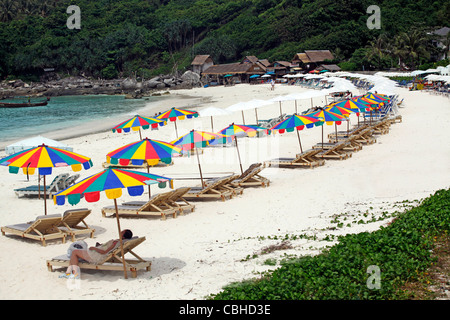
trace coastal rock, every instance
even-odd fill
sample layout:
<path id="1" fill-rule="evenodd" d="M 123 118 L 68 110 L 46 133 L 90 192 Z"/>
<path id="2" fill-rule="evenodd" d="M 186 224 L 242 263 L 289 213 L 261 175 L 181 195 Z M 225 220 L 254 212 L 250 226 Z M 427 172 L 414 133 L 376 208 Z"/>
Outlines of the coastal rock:
<path id="1" fill-rule="evenodd" d="M 181 80 L 185 83 L 189 85 L 196 85 L 200 83 L 200 77 L 198 74 L 191 71 L 187 71 L 181 76 Z"/>
<path id="2" fill-rule="evenodd" d="M 136 80 L 127 78 L 128 79 L 124 79 L 121 84 L 122 88 L 126 90 L 135 89 L 137 85 L 137 81 Z"/>

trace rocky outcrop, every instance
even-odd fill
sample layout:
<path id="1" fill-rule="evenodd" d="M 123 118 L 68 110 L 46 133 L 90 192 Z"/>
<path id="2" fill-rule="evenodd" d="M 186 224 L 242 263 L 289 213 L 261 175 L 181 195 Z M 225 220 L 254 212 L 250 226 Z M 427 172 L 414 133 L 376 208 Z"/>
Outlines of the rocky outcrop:
<path id="1" fill-rule="evenodd" d="M 149 80 L 139 81 L 133 78 L 117 79 L 113 80 L 93 79 L 82 77 L 70 77 L 54 80 L 37 83 L 26 83 L 19 79 L 8 81 L 4 81 L 0 83 L 0 99 L 15 96 L 48 96 L 71 95 L 94 94 L 124 94 L 131 98 L 138 98 L 150 95 L 155 91 L 159 91 L 167 89 L 183 89 L 195 87 L 201 85 L 200 76 L 192 71 L 187 71 L 180 77 L 170 75 L 155 77 Z"/>

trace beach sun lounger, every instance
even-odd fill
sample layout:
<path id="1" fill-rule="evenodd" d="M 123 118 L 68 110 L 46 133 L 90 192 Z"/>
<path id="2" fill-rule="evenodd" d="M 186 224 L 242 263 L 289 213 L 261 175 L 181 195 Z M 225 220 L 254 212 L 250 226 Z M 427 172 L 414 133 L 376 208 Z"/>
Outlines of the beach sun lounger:
<path id="1" fill-rule="evenodd" d="M 206 181 L 206 186 L 195 187 L 191 187 L 189 191 L 184 195 L 184 198 L 189 201 L 203 200 L 208 199 L 220 199 L 223 201 L 225 201 L 227 197 L 231 199 L 237 191 L 233 191 L 233 187 L 229 187 L 230 182 L 238 177 L 238 175 L 231 175 L 229 176 L 213 179 Z"/>
<path id="2" fill-rule="evenodd" d="M 139 270 L 151 271 L 151 262 L 147 261 L 140 257 L 132 251 L 145 240 L 145 237 L 134 237 L 134 238 L 123 241 L 124 256 L 122 258 L 120 245 L 118 246 L 107 255 L 106 255 L 104 260 L 97 264 L 90 263 L 83 261 L 79 263 L 80 269 L 103 270 L 124 271 L 123 260 L 125 260 L 125 264 L 126 270 L 131 272 L 132 278 L 136 278 Z M 64 255 L 58 256 L 46 261 L 48 270 L 52 272 L 54 267 L 68 267 L 70 258 L 65 253 Z M 137 259 L 130 259 L 124 258 L 128 252 Z"/>
<path id="3" fill-rule="evenodd" d="M 170 191 L 165 193 L 161 193 L 154 196 L 148 201 L 141 205 L 137 205 L 123 204 L 117 206 L 119 216 L 120 215 L 126 215 L 149 216 L 153 216 L 157 215 L 161 216 L 162 221 L 166 219 L 166 215 L 172 215 L 175 219 L 179 210 L 167 204 L 167 200 L 171 193 Z M 102 214 L 105 218 L 107 214 L 116 215 L 116 210 L 115 206 L 108 206 L 102 208 Z"/>
<path id="4" fill-rule="evenodd" d="M 187 187 L 183 187 L 172 191 L 170 193 L 165 200 L 165 203 L 170 206 L 177 209 L 179 214 L 184 214 L 185 211 L 192 212 L 194 211 L 195 206 L 184 199 L 184 195 L 192 188 Z M 146 201 L 128 201 L 121 204 L 124 206 L 142 206 L 146 204 Z"/>
<path id="5" fill-rule="evenodd" d="M 7 233 L 20 236 L 20 237 L 35 240 L 41 241 L 42 245 L 46 247 L 46 241 L 51 240 L 57 239 L 61 239 L 63 243 L 65 243 L 66 233 L 62 232 L 57 226 L 61 223 L 62 219 L 61 215 L 57 214 L 53 215 L 38 216 L 34 221 L 25 223 L 5 226 L 0 228 L 3 235 Z"/>
<path id="6" fill-rule="evenodd" d="M 299 154 L 297 154 L 295 158 L 279 158 L 270 160 L 265 162 L 268 167 L 273 166 L 292 168 L 304 167 L 305 168 L 312 168 L 324 165 L 325 161 L 322 159 L 317 157 L 317 154 L 321 152 L 321 150 L 310 149 L 303 152 Z"/>
<path id="7" fill-rule="evenodd" d="M 325 148 L 325 143 L 324 145 L 324 149 L 320 148 L 314 149 L 319 151 L 316 156 L 325 159 L 333 159 L 344 160 L 352 156 L 352 153 L 344 150 L 344 148 L 349 144 L 346 141 L 342 142 L 335 143 L 331 146 L 329 148 Z M 316 144 L 321 146 L 321 142 L 320 144 Z"/>
<path id="8" fill-rule="evenodd" d="M 61 174 L 56 176 L 52 182 L 46 188 L 46 194 L 48 198 L 52 198 L 53 194 L 65 189 L 65 181 L 69 176 L 69 174 Z M 24 196 L 27 197 L 39 196 L 44 196 L 44 185 L 37 186 L 39 185 L 33 185 L 22 188 L 13 189 L 18 197 Z"/>
<path id="9" fill-rule="evenodd" d="M 236 179 L 232 181 L 231 180 L 231 185 L 236 186 L 246 187 L 255 186 L 261 186 L 265 187 L 270 185 L 270 180 L 264 177 L 259 175 L 259 173 L 266 167 L 260 163 L 259 163 L 251 165 L 241 176 L 240 176 Z"/>
<path id="10" fill-rule="evenodd" d="M 184 197 L 184 196 L 191 188 L 187 187 L 183 187 L 175 190 L 171 193 L 167 199 L 167 203 L 171 206 L 180 209 L 179 213 L 182 214 L 187 211 L 188 212 L 193 212 L 196 206 L 192 204 L 187 201 Z"/>
<path id="11" fill-rule="evenodd" d="M 57 226 L 59 229 L 71 237 L 72 241 L 75 241 L 75 236 L 80 235 L 89 234 L 90 238 L 93 238 L 95 230 L 89 227 L 85 221 L 85 219 L 91 212 L 91 210 L 84 208 L 80 209 L 76 209 L 70 210 L 65 211 L 62 217 L 61 221 Z"/>

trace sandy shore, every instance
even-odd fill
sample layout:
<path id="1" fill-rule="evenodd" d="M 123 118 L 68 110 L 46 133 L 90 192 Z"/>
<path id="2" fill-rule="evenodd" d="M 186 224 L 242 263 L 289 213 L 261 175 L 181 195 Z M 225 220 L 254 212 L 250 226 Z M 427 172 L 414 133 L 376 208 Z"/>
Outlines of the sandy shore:
<path id="1" fill-rule="evenodd" d="M 378 136 L 376 144 L 367 146 L 345 161 L 326 161 L 324 166 L 314 169 L 291 169 L 265 168 L 261 174 L 272 181 L 268 188 L 246 188 L 243 194 L 225 202 L 197 202 L 193 213 L 163 221 L 158 218 L 121 218 L 122 228 L 130 228 L 136 236 L 146 236 L 146 241 L 135 250 L 137 254 L 152 261 L 152 271 L 138 273 L 138 278 L 125 280 L 122 272 L 100 271 L 84 271 L 76 286 L 68 286 L 67 280 L 57 278 L 65 269 L 48 272 L 45 260 L 65 253 L 70 243 L 50 241 L 46 248 L 37 242 L 8 235 L 0 237 L 1 299 L 202 299 L 209 294 L 216 293 L 227 283 L 257 276 L 261 272 L 278 267 L 266 265 L 266 259 L 278 262 L 287 255 L 306 255 L 319 253 L 319 249 L 334 243 L 324 240 L 326 236 L 375 230 L 389 223 L 390 219 L 369 223 L 356 223 L 397 210 L 399 201 L 421 199 L 440 189 L 449 187 L 450 165 L 450 149 L 447 140 L 449 135 L 450 103 L 447 98 L 422 92 L 397 89 L 404 102 L 400 112 L 404 122 L 392 125 L 389 134 Z M 216 87 L 173 91 L 168 99 L 157 105 L 148 105 L 148 116 L 173 106 L 197 110 L 210 106 L 225 108 L 237 102 L 255 99 L 265 99 L 305 90 L 298 87 L 278 85 L 275 91 L 270 91 L 268 85 L 242 85 L 231 87 Z M 0 190 L 4 196 L 0 205 L 0 226 L 28 222 L 44 212 L 43 200 L 17 198 L 12 189 L 30 184 L 22 174 L 9 174 L 7 168 L 3 168 Z M 95 167 L 81 173 L 81 179 L 101 170 L 107 153 L 122 145 L 138 140 L 139 133 L 120 134 L 108 131 L 88 134 L 63 140 L 78 153 L 91 157 Z M 297 136 L 294 132 L 259 138 L 241 138 L 239 146 L 244 170 L 253 163 L 283 156 L 294 156 L 299 150 Z M 69 205 L 57 206 L 48 200 L 48 214 L 61 213 L 68 209 L 86 207 L 93 210 L 86 222 L 96 230 L 95 239 L 84 239 L 90 245 L 117 237 L 116 219 L 102 217 L 100 208 L 114 204 L 102 193 L 100 201 L 91 204 L 82 200 L 75 208 Z M 240 171 L 235 147 L 222 148 L 206 148 L 200 158 L 203 174 L 211 176 Z M 199 185 L 199 180 L 180 180 L 181 177 L 198 177 L 197 157 L 174 158 L 174 165 L 154 168 L 150 172 L 175 178 L 174 187 Z M 199 118 L 177 122 L 179 136 L 193 129 L 211 131 L 211 118 Z M 176 138 L 173 122 L 156 131 L 144 130 L 143 136 L 168 141 Z M 301 237 L 290 241 L 291 249 L 259 254 L 264 247 L 279 244 L 285 236 L 315 235 L 317 240 Z M 302 143 L 305 149 L 322 140 L 320 127 L 301 131 Z M 214 117 L 214 131 L 220 130 L 233 122 L 242 123 L 242 113 L 237 112 L 227 116 Z M 257 110 L 259 119 L 268 119 L 279 115 L 279 104 L 275 103 Z M 294 112 L 294 101 L 282 103 L 283 112 L 290 114 Z M 251 110 L 244 113 L 247 125 L 255 122 L 255 112 Z M 311 100 L 298 101 L 299 112 L 311 106 Z M 105 130 L 117 123 L 110 119 L 104 124 Z M 55 168 L 54 173 L 72 172 L 67 168 Z M 125 193 L 118 203 L 134 199 Z M 323 106 L 325 101 L 316 97 L 312 103 Z M 152 194 L 167 190 L 152 186 Z M 325 135 L 334 130 L 334 126 L 325 126 Z M 345 225 L 336 229 L 336 217 Z M 50 137 L 65 138 L 54 132 Z M 351 116 L 352 124 L 356 124 L 356 116 Z M 36 183 L 36 177 L 31 177 L 31 183 Z M 86 128 L 86 133 L 92 132 L 92 128 Z M 144 194 L 140 200 L 144 200 L 149 194 Z M 0 157 L 6 156 L 1 150 Z"/>

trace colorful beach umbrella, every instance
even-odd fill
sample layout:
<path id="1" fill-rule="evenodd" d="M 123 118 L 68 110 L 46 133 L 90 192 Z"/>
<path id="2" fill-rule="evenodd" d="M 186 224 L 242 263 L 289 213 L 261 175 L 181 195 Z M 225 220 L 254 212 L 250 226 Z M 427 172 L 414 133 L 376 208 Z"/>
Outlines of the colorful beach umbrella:
<path id="1" fill-rule="evenodd" d="M 117 149 L 108 153 L 106 157 L 107 159 L 107 163 L 114 165 L 129 165 L 130 163 L 133 165 L 142 165 L 145 163 L 147 166 L 147 171 L 149 174 L 149 166 L 157 165 L 160 161 L 169 165 L 172 161 L 173 154 L 181 155 L 181 149 L 167 142 L 145 138 L 137 142 L 131 143 Z M 151 198 L 151 190 L 149 184 L 148 188 L 149 192 L 149 198 Z"/>
<path id="2" fill-rule="evenodd" d="M 70 204 L 74 205 L 80 202 L 82 195 L 87 202 L 97 202 L 100 198 L 100 193 L 104 191 L 108 199 L 113 199 L 116 209 L 116 216 L 119 235 L 119 240 L 121 248 L 121 254 L 124 267 L 124 275 L 127 279 L 127 272 L 124 258 L 123 243 L 121 235 L 121 230 L 117 205 L 117 198 L 122 197 L 122 189 L 126 188 L 130 196 L 139 196 L 143 194 L 144 190 L 144 186 L 152 184 L 157 184 L 162 188 L 166 187 L 168 182 L 171 188 L 173 188 L 173 180 L 162 176 L 135 171 L 109 168 L 103 171 L 86 178 L 62 191 L 59 192 L 52 197 L 56 205 L 64 205 L 66 198 Z"/>
<path id="3" fill-rule="evenodd" d="M 368 92 L 370 93 L 365 94 L 364 97 L 377 101 L 388 102 L 390 101 L 390 98 L 388 96 L 376 93 Z"/>
<path id="4" fill-rule="evenodd" d="M 177 119 L 182 120 L 186 119 L 187 118 L 189 119 L 198 117 L 198 112 L 194 111 L 177 108 L 174 107 L 162 113 L 155 118 L 162 120 L 167 120 L 167 119 L 174 123 L 177 137 L 178 139 L 178 135 L 176 121 Z"/>
<path id="5" fill-rule="evenodd" d="M 141 129 L 157 128 L 159 126 L 164 126 L 167 122 L 163 120 L 154 118 L 146 117 L 137 115 L 119 124 L 112 128 L 112 132 L 117 132 L 119 133 L 124 132 L 126 133 L 131 131 L 131 130 L 135 131 L 139 131 L 140 139 L 142 139 Z"/>
<path id="6" fill-rule="evenodd" d="M 170 143 L 181 148 L 184 152 L 188 152 L 195 149 L 197 157 L 202 187 L 204 184 L 201 167 L 197 149 L 200 148 L 207 147 L 212 140 L 216 139 L 217 136 L 213 134 L 201 131 L 191 130 L 190 132 L 175 140 Z"/>
<path id="7" fill-rule="evenodd" d="M 320 109 L 320 110 L 309 113 L 305 115 L 307 115 L 316 117 L 320 118 L 328 125 L 332 125 L 333 123 L 335 124 L 335 128 L 336 134 L 337 136 L 337 125 L 340 125 L 342 121 L 347 121 L 346 117 L 337 114 L 326 110 L 324 109 Z M 322 127 L 322 150 L 323 148 L 323 125 Z"/>
<path id="8" fill-rule="evenodd" d="M 281 134 L 285 132 L 293 132 L 296 128 L 300 149 L 300 151 L 303 152 L 300 137 L 299 131 L 305 128 L 311 128 L 315 126 L 323 125 L 323 121 L 319 118 L 311 116 L 293 114 L 293 115 L 280 122 L 271 128 L 272 131 L 277 132 Z"/>
<path id="9" fill-rule="evenodd" d="M 181 149 L 167 142 L 145 138 L 142 140 L 128 144 L 112 151 L 107 154 L 107 162 L 113 165 L 117 164 L 122 165 L 142 165 L 145 163 L 149 166 L 153 166 L 159 163 L 160 161 L 169 165 L 172 161 L 173 154 L 181 154 Z"/>
<path id="10" fill-rule="evenodd" d="M 87 169 L 93 166 L 90 158 L 73 152 L 49 146 L 42 144 L 42 145 L 16 153 L 0 160 L 0 165 L 9 166 L 9 173 L 17 174 L 22 169 L 24 174 L 34 174 L 36 169 L 38 169 L 38 173 L 43 176 L 44 186 L 44 209 L 45 215 L 47 214 L 46 197 L 46 176 L 52 174 L 52 168 L 57 167 L 63 167 L 70 166 L 74 172 L 80 171 L 82 168 Z"/>
<path id="11" fill-rule="evenodd" d="M 267 133 L 265 134 L 270 134 L 271 131 L 269 129 L 258 127 L 260 126 L 246 125 L 241 125 L 232 123 L 232 124 L 218 132 L 218 133 L 223 134 L 227 136 L 234 136 L 235 138 L 236 148 L 240 166 L 241 172 L 242 175 L 243 173 L 242 163 L 241 160 L 238 145 L 237 137 L 240 136 L 244 136 L 253 137 L 257 135 L 258 131 L 263 131 Z"/>
<path id="12" fill-rule="evenodd" d="M 358 111 L 353 111 L 353 110 L 342 107 L 336 104 L 334 104 L 325 107 L 325 110 L 343 116 L 347 118 L 347 134 L 349 131 L 349 118 L 350 114 L 358 112 L 357 113 L 359 114 L 359 109 L 357 109 Z M 337 142 L 337 134 L 335 138 L 336 139 L 335 142 Z M 335 123 L 335 128 L 336 126 L 336 121 Z"/>

